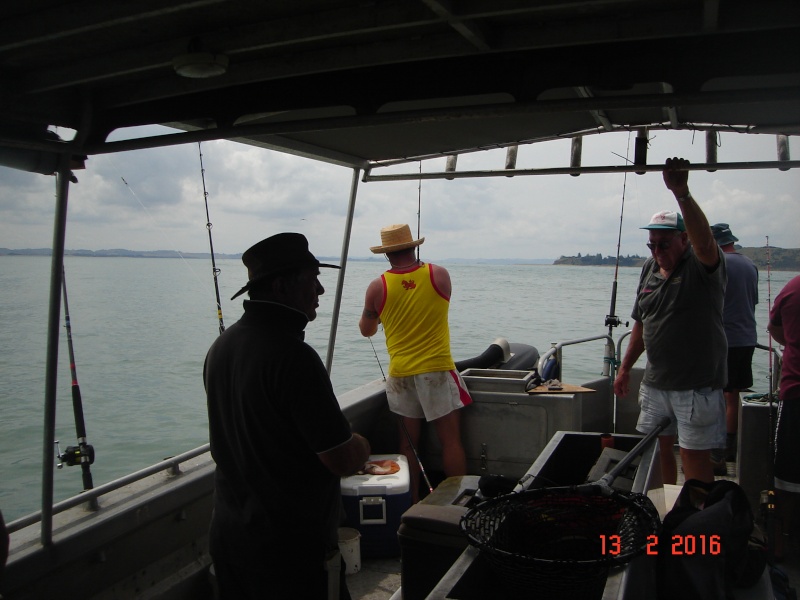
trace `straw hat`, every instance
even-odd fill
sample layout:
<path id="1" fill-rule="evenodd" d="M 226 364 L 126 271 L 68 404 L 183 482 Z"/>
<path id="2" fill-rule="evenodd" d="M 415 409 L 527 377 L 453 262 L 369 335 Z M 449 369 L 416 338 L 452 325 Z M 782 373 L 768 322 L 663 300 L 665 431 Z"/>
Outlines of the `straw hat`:
<path id="1" fill-rule="evenodd" d="M 418 246 L 424 242 L 425 238 L 423 237 L 417 240 L 413 240 L 408 224 L 394 224 L 381 229 L 381 239 L 382 245 L 369 248 L 374 254 L 390 253 Z"/>

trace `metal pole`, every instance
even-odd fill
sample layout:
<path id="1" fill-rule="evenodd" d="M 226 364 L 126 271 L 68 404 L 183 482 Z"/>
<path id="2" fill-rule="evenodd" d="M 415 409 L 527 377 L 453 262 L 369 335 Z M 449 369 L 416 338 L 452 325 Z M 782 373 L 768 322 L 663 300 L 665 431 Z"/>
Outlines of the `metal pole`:
<path id="1" fill-rule="evenodd" d="M 356 201 L 358 185 L 360 173 L 360 169 L 356 168 L 353 171 L 353 175 L 344 235 L 340 259 L 340 267 L 335 298 L 327 351 L 325 365 L 329 375 L 332 370 L 332 365 L 336 335 L 341 304 L 341 299 L 343 290 L 349 246 L 353 223 L 354 209 Z"/>
<path id="2" fill-rule="evenodd" d="M 404 173 L 381 175 L 365 174 L 364 182 L 391 181 L 398 181 L 448 179 L 484 178 L 493 177 L 524 176 L 597 174 L 633 172 L 637 173 L 654 172 L 662 173 L 664 168 L 664 164 L 639 165 L 628 164 L 622 165 L 542 168 L 506 170 L 480 170 L 453 172 Z M 719 163 L 710 164 L 706 163 L 689 164 L 686 168 L 689 172 L 703 170 L 709 171 L 775 169 L 784 170 L 800 168 L 800 161 L 794 160 L 784 161 L 758 161 Z"/>
<path id="3" fill-rule="evenodd" d="M 55 212 L 51 268 L 45 378 L 43 451 L 42 460 L 42 499 L 41 542 L 45 547 L 52 544 L 53 491 L 55 423 L 56 411 L 56 393 L 62 286 L 63 278 L 64 253 L 70 171 L 70 154 L 61 154 L 57 176 L 57 192 Z"/>

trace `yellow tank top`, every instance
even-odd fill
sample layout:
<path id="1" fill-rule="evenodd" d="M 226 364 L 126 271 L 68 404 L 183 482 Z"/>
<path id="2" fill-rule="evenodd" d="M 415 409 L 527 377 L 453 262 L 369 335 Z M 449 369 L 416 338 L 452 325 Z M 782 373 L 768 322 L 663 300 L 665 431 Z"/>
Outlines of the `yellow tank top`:
<path id="1" fill-rule="evenodd" d="M 444 297 L 436 287 L 433 280 L 433 265 L 424 264 L 412 271 L 399 273 L 388 271 L 382 275 L 384 290 L 384 303 L 380 311 L 380 317 L 384 328 L 388 353 L 390 357 L 389 374 L 395 377 L 409 376 L 428 372 L 447 371 L 455 368 L 451 353 L 448 321 L 449 299 Z"/>

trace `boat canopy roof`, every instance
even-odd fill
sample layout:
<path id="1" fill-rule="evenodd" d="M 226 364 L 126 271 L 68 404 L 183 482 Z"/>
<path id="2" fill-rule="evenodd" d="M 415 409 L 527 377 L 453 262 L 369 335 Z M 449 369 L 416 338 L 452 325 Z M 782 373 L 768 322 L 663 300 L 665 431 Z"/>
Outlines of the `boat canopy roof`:
<path id="1" fill-rule="evenodd" d="M 0 151 L 5 156 L 23 151 L 81 156 L 147 147 L 224 138 L 357 168 L 595 133 L 644 128 L 715 130 L 794 135 L 800 131 L 800 4 L 794 0 L 492 0 L 178 0 L 166 3 L 159 0 L 59 2 L 50 0 L 3 3 L 0 13 Z M 173 126 L 175 134 L 109 141 L 110 134 L 125 128 L 155 124 Z"/>

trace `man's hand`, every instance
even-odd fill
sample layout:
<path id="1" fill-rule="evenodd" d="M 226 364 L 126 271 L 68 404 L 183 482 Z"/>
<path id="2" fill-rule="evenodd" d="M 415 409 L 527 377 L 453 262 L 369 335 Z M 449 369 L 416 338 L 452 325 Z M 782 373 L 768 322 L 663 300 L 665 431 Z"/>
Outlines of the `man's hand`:
<path id="1" fill-rule="evenodd" d="M 672 191 L 676 197 L 683 196 L 689 192 L 688 183 L 688 170 L 685 169 L 690 165 L 689 161 L 678 157 L 675 157 L 671 159 L 667 159 L 663 173 L 663 177 L 666 187 Z"/>
<path id="2" fill-rule="evenodd" d="M 614 392 L 616 395 L 622 397 L 627 395 L 629 391 L 630 374 L 628 370 L 621 367 L 618 371 L 613 384 Z"/>

